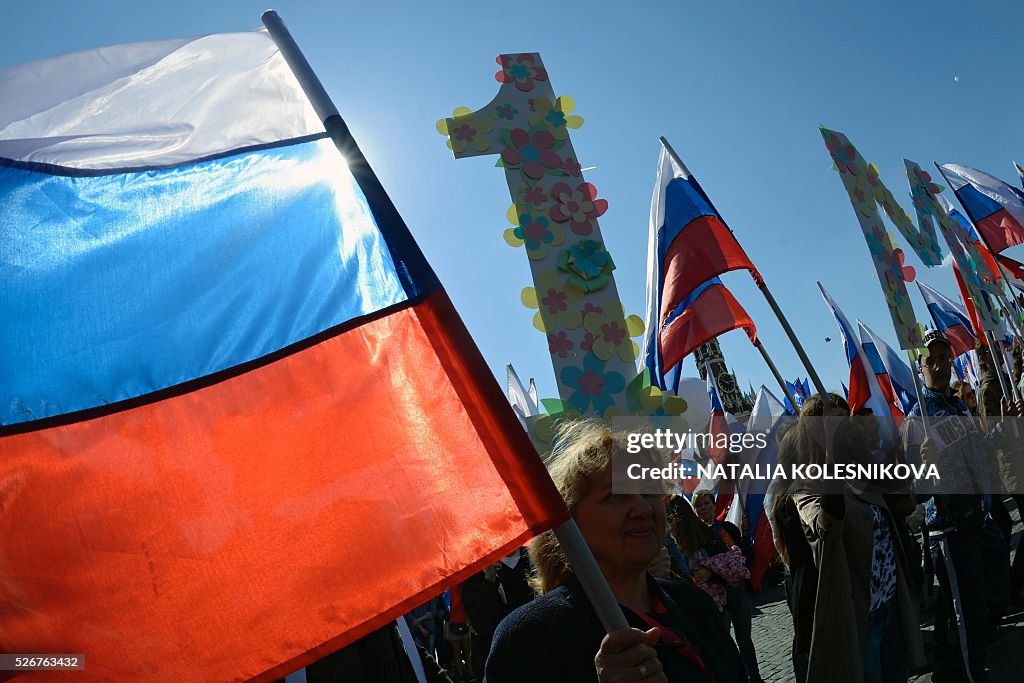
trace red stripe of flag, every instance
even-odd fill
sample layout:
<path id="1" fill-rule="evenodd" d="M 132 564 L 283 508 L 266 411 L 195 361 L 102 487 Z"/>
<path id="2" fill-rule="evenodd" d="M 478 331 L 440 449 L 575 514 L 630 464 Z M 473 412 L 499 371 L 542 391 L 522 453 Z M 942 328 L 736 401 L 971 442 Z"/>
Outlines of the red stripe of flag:
<path id="1" fill-rule="evenodd" d="M 997 253 L 1001 252 L 1012 246 L 1024 244 L 1024 228 L 1006 209 L 1001 209 L 982 219 L 975 221 L 975 225 L 993 251 Z"/>
<path id="2" fill-rule="evenodd" d="M 983 345 L 987 347 L 987 341 L 979 315 L 973 301 L 969 295 L 964 280 L 955 261 L 953 263 L 953 269 L 958 288 L 973 329 L 975 336 Z"/>
<path id="3" fill-rule="evenodd" d="M 704 215 L 690 222 L 671 244 L 665 256 L 663 270 L 663 289 L 660 319 L 663 324 L 675 308 L 691 294 L 698 286 L 719 275 L 732 270 L 747 269 L 756 274 L 756 269 L 726 225 L 716 216 Z"/>
<path id="4" fill-rule="evenodd" d="M 352 642 L 512 551 L 537 533 L 568 517 L 567 509 L 442 290 L 420 303 L 364 324 L 254 370 L 184 394 L 88 420 L 3 437 L 1 538 L 19 540 L 5 544 L 0 592 L 0 650 L 8 652 L 85 652 L 92 677 L 98 680 L 274 680 Z"/>
<path id="5" fill-rule="evenodd" d="M 665 367 L 673 367 L 701 345 L 718 336 L 733 329 L 743 328 L 752 342 L 756 341 L 757 333 L 755 324 L 733 295 L 723 285 L 717 284 L 709 287 L 660 332 L 660 340 Z"/>

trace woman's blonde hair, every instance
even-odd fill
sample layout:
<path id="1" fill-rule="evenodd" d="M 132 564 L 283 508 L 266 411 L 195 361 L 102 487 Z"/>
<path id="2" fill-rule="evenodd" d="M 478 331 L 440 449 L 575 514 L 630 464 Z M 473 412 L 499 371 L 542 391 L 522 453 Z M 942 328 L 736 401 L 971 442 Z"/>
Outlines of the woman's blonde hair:
<path id="1" fill-rule="evenodd" d="M 610 466 L 614 458 L 626 455 L 635 459 L 638 455 L 627 451 L 629 432 L 613 432 L 605 423 L 593 418 L 562 422 L 557 431 L 554 448 L 547 462 L 549 474 L 571 512 L 575 514 L 576 506 L 591 490 L 594 480 Z M 552 530 L 539 535 L 530 545 L 529 554 L 533 569 L 530 584 L 538 594 L 545 594 L 563 583 L 571 572 L 570 563 Z"/>

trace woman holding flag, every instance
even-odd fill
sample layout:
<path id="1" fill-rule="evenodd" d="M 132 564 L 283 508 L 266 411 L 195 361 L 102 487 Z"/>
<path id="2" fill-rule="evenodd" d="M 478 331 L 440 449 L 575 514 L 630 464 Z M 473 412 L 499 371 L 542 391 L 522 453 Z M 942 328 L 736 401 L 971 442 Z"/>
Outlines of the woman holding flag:
<path id="1" fill-rule="evenodd" d="M 512 612 L 497 628 L 486 666 L 487 683 L 530 681 L 537 683 L 566 683 L 578 681 L 670 683 L 683 682 L 740 683 L 747 680 L 738 653 L 710 597 L 687 582 L 654 579 L 646 570 L 661 550 L 666 531 L 666 515 L 662 488 L 624 493 L 612 489 L 612 461 L 627 457 L 627 433 L 615 433 L 596 421 L 577 421 L 562 428 L 548 469 L 632 628 L 606 634 L 553 532 L 542 533 L 530 546 L 530 558 L 535 570 L 535 587 L 540 597 Z M 652 453 L 638 456 L 653 461 Z"/>

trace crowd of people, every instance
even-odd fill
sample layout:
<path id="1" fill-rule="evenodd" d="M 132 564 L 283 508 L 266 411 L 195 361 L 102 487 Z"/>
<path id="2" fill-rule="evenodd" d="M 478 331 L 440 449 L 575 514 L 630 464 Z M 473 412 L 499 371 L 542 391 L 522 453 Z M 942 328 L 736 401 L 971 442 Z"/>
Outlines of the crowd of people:
<path id="1" fill-rule="evenodd" d="M 841 395 L 811 396 L 795 419 L 777 433 L 779 464 L 866 463 L 886 459 L 940 463 L 950 476 L 944 489 L 923 492 L 899 482 L 852 481 L 826 486 L 819 481 L 778 480 L 766 509 L 785 586 L 793 626 L 792 674 L 798 682 L 903 683 L 914 672 L 933 670 L 932 680 L 985 682 L 987 649 L 1010 601 L 1021 599 L 1022 552 L 1010 567 L 1010 506 L 1024 504 L 1023 498 L 998 495 L 1014 488 L 1020 438 L 1010 418 L 1019 415 L 1024 405 L 1003 395 L 991 357 L 979 346 L 980 388 L 951 383 L 951 346 L 942 333 L 930 332 L 920 366 L 923 383 L 921 400 L 904 422 L 896 444 L 882 440 L 878 421 L 865 410 L 854 416 Z M 699 490 L 689 497 L 649 489 L 625 491 L 613 489 L 612 462 L 626 453 L 628 437 L 595 420 L 563 424 L 547 467 L 630 627 L 607 632 L 555 534 L 551 531 L 406 616 L 428 681 L 550 682 L 601 681 L 755 683 L 762 680 L 751 632 L 753 609 L 750 577 L 754 557 L 746 515 L 739 526 L 723 520 L 711 491 Z M 416 681 L 409 666 L 391 667 L 384 660 L 401 657 L 401 639 L 393 625 L 306 669 L 309 682 L 344 680 Z M 929 426 L 950 417 L 962 418 L 961 439 L 944 443 Z M 934 610 L 935 660 L 926 659 L 921 626 L 923 609 Z M 376 665 L 378 673 L 353 678 L 351 672 Z M 348 676 L 332 677 L 344 664 Z"/>

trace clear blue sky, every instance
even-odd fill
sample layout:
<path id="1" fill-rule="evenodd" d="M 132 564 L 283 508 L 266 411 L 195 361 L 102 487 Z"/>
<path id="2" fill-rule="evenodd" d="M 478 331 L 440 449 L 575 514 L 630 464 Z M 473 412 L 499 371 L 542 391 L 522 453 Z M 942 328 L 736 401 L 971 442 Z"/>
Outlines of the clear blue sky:
<path id="1" fill-rule="evenodd" d="M 586 123 L 572 138 L 588 179 L 611 204 L 600 225 L 618 268 L 615 277 L 628 312 L 643 316 L 648 216 L 660 134 L 668 138 L 700 181 L 776 294 L 828 386 L 835 388 L 848 376 L 834 321 L 813 284 L 820 278 L 851 319 L 860 318 L 894 345 L 893 330 L 858 223 L 817 130 L 820 123 L 847 134 L 912 214 L 902 159 L 963 163 L 1015 182 L 1011 159 L 1024 160 L 1024 93 L 1018 77 L 1024 6 L 1016 0 L 867 2 L 599 2 L 473 3 L 280 1 L 277 8 L 323 81 L 444 284 L 492 368 L 503 381 L 505 363 L 513 362 L 522 377 L 536 376 L 543 396 L 555 392 L 545 338 L 530 325 L 532 314 L 518 301 L 521 288 L 531 283 L 525 254 L 502 241 L 508 197 L 503 174 L 489 157 L 455 161 L 433 125 L 457 105 L 479 108 L 496 94 L 494 57 L 501 52 L 540 51 L 557 93 L 571 95 Z M 35 0 L 4 4 L 6 32 L 0 47 L 1 66 L 104 45 L 256 28 L 267 0 L 87 3 Z M 746 273 L 723 278 L 756 321 L 764 343 L 788 378 L 804 373 L 780 328 Z M 738 330 L 721 338 L 723 348 L 741 383 L 774 385 L 756 352 Z M 950 268 L 925 270 L 898 236 L 921 280 L 950 296 L 956 292 Z M 913 286 L 910 294 L 922 323 L 926 312 Z"/>

